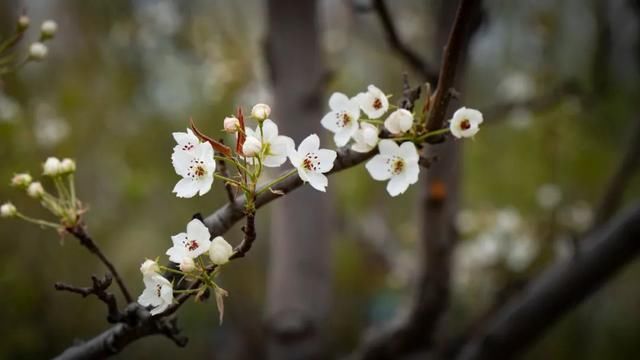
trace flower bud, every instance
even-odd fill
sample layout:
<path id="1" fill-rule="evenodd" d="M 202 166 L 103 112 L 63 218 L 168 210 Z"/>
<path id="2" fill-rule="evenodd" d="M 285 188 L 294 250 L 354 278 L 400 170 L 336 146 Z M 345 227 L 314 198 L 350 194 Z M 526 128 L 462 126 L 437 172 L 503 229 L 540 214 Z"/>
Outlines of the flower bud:
<path id="1" fill-rule="evenodd" d="M 151 276 L 156 274 L 160 272 L 160 270 L 159 266 L 157 262 L 153 260 L 147 259 L 141 265 L 140 270 L 144 277 L 145 276 Z"/>
<path id="2" fill-rule="evenodd" d="M 265 120 L 269 117 L 271 112 L 271 108 L 267 105 L 262 103 L 260 103 L 255 105 L 252 109 L 251 114 L 256 120 L 260 121 L 260 122 Z"/>
<path id="3" fill-rule="evenodd" d="M 183 257 L 179 265 L 179 267 L 182 272 L 189 273 L 193 272 L 196 268 L 194 260 L 191 258 L 187 256 Z"/>
<path id="4" fill-rule="evenodd" d="M 71 173 L 75 172 L 76 168 L 76 164 L 75 161 L 69 158 L 66 158 L 61 161 L 60 165 L 60 169 L 61 173 Z"/>
<path id="5" fill-rule="evenodd" d="M 43 60 L 46 56 L 48 51 L 47 46 L 40 42 L 36 42 L 32 44 L 31 45 L 29 49 L 29 59 L 37 61 Z"/>
<path id="6" fill-rule="evenodd" d="M 25 189 L 30 185 L 32 181 L 32 177 L 27 173 L 21 173 L 19 174 L 15 174 L 12 179 L 11 182 L 11 186 L 19 188 Z"/>
<path id="7" fill-rule="evenodd" d="M 233 249 L 231 245 L 221 236 L 216 236 L 211 242 L 209 249 L 209 255 L 212 262 L 217 265 L 222 265 L 228 262 L 230 257 L 233 255 Z"/>
<path id="8" fill-rule="evenodd" d="M 47 20 L 42 23 L 41 28 L 41 37 L 43 40 L 53 38 L 56 32 L 58 27 L 56 22 L 52 20 Z"/>
<path id="9" fill-rule="evenodd" d="M 49 157 L 45 162 L 43 165 L 43 174 L 49 176 L 58 176 L 61 172 L 62 171 L 61 167 L 62 167 L 61 163 L 59 159 L 55 157 Z"/>
<path id="10" fill-rule="evenodd" d="M 33 182 L 28 186 L 27 191 L 28 196 L 32 197 L 37 199 L 42 197 L 44 194 L 44 189 L 40 182 Z"/>
<path id="11" fill-rule="evenodd" d="M 0 217 L 6 218 L 13 217 L 17 214 L 17 210 L 15 206 L 10 203 L 6 203 L 0 206 Z"/>
<path id="12" fill-rule="evenodd" d="M 414 118 L 411 112 L 405 109 L 398 109 L 389 115 L 389 117 L 385 120 L 384 125 L 386 129 L 393 134 L 401 134 L 407 132 L 413 125 Z"/>
<path id="13" fill-rule="evenodd" d="M 231 116 L 233 117 L 226 117 L 224 120 L 224 131 L 228 133 L 233 133 L 237 132 L 240 126 L 240 122 L 238 118 Z"/>
<path id="14" fill-rule="evenodd" d="M 244 155 L 248 157 L 252 157 L 257 156 L 260 152 L 262 148 L 262 143 L 256 138 L 252 136 L 250 136 L 246 138 L 244 143 L 242 147 L 242 151 Z"/>
<path id="15" fill-rule="evenodd" d="M 27 15 L 23 15 L 18 18 L 17 27 L 18 32 L 22 32 L 26 30 L 29 27 L 30 21 L 29 17 L 25 16 Z"/>

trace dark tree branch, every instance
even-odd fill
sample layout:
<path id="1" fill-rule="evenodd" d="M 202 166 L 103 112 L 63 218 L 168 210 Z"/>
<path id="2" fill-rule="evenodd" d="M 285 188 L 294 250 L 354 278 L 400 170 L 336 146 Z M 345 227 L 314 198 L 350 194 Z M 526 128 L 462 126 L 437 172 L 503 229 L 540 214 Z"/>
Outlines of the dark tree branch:
<path id="1" fill-rule="evenodd" d="M 379 18 L 383 27 L 389 46 L 399 54 L 403 59 L 409 65 L 427 81 L 435 85 L 438 80 L 438 76 L 436 70 L 424 59 L 415 51 L 404 43 L 400 38 L 388 8 L 384 0 L 374 0 L 372 6 Z"/>
<path id="2" fill-rule="evenodd" d="M 92 283 L 93 283 L 91 287 L 79 287 L 59 282 L 54 284 L 55 289 L 59 291 L 66 291 L 79 294 L 83 297 L 86 297 L 93 294 L 106 304 L 108 309 L 108 314 L 107 319 L 109 323 L 116 323 L 122 320 L 122 315 L 118 308 L 116 299 L 114 295 L 107 291 L 112 282 L 112 278 L 110 274 L 106 274 L 102 280 L 95 275 L 91 275 Z"/>
<path id="3" fill-rule="evenodd" d="M 465 344 L 458 356 L 460 360 L 481 359 L 512 358 L 528 347 L 547 329 L 564 314 L 574 308 L 602 286 L 621 269 L 636 258 L 640 250 L 640 205 L 627 210 L 607 224 L 590 234 L 583 242 L 584 246 L 579 257 L 562 262 L 552 266 L 534 281 L 518 296 L 509 302 L 491 318 L 481 331 L 475 334 L 470 341 Z"/>
<path id="4" fill-rule="evenodd" d="M 255 221 L 255 213 L 256 212 L 252 211 L 247 213 L 246 220 L 246 225 L 242 229 L 244 235 L 243 239 L 239 245 L 234 249 L 234 253 L 230 259 L 234 259 L 244 257 L 249 250 L 251 249 L 252 245 L 256 238 Z"/>
<path id="5" fill-rule="evenodd" d="M 609 180 L 605 188 L 604 193 L 597 206 L 595 212 L 593 227 L 597 227 L 607 221 L 619 207 L 626 188 L 630 180 L 637 171 L 640 164 L 640 118 L 635 118 L 631 123 L 630 135 L 628 145 L 613 174 Z"/>
<path id="6" fill-rule="evenodd" d="M 97 256 L 108 269 L 113 277 L 116 281 L 127 303 L 133 302 L 133 298 L 131 297 L 130 293 L 121 277 L 114 266 L 101 250 L 96 243 L 86 231 L 86 229 L 83 224 L 78 224 L 73 227 L 66 228 L 67 232 L 75 236 L 80 242 L 80 244 L 87 248 L 92 253 Z"/>

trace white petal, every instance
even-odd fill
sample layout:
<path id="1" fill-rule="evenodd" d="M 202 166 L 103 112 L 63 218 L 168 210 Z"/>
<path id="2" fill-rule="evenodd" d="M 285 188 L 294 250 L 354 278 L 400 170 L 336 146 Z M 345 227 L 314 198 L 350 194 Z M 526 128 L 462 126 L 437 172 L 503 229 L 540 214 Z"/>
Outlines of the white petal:
<path id="1" fill-rule="evenodd" d="M 270 119 L 266 119 L 263 123 L 263 142 L 270 142 L 270 141 L 278 136 L 278 128 L 276 124 L 271 120 Z"/>
<path id="2" fill-rule="evenodd" d="M 196 181 L 196 186 L 198 190 L 200 196 L 204 195 L 209 192 L 212 186 L 214 179 L 213 175 L 213 171 L 206 173 L 208 174 L 204 176 L 197 180 Z"/>
<path id="3" fill-rule="evenodd" d="M 391 156 L 395 156 L 399 155 L 400 149 L 398 145 L 395 141 L 387 139 L 382 139 L 378 144 L 379 153 L 382 155 Z"/>
<path id="4" fill-rule="evenodd" d="M 156 315 L 163 312 L 167 309 L 170 304 L 165 302 L 163 302 L 158 306 L 151 310 L 150 313 L 152 315 Z"/>
<path id="5" fill-rule="evenodd" d="M 192 129 L 187 129 L 187 132 L 175 132 L 172 134 L 174 139 L 178 145 L 182 146 L 190 144 L 195 145 L 199 143 L 199 139 L 195 136 L 191 130 Z"/>
<path id="6" fill-rule="evenodd" d="M 332 110 L 342 110 L 348 107 L 349 99 L 345 94 L 338 92 L 334 92 L 331 96 L 329 100 L 329 105 Z"/>
<path id="7" fill-rule="evenodd" d="M 418 181 L 420 168 L 417 162 L 413 162 L 411 163 L 407 163 L 406 165 L 406 169 L 404 170 L 404 174 L 405 178 L 409 185 L 410 184 L 414 184 Z"/>
<path id="8" fill-rule="evenodd" d="M 343 128 L 336 132 L 333 138 L 336 145 L 336 146 L 341 147 L 347 144 L 353 134 L 350 128 Z"/>
<path id="9" fill-rule="evenodd" d="M 308 181 L 311 186 L 317 190 L 324 192 L 326 191 L 326 187 L 328 184 L 328 180 L 326 176 L 320 173 L 314 172 L 309 172 L 307 173 L 308 177 Z"/>
<path id="10" fill-rule="evenodd" d="M 291 163 L 293 167 L 298 168 L 300 168 L 301 165 L 303 160 L 303 156 L 302 156 L 294 149 L 290 149 L 288 153 L 288 156 Z"/>
<path id="11" fill-rule="evenodd" d="M 338 118 L 340 115 L 340 113 L 335 111 L 331 111 L 325 115 L 324 116 L 321 120 L 321 125 L 326 129 L 334 133 L 342 129 L 343 128 L 338 125 Z"/>
<path id="12" fill-rule="evenodd" d="M 298 151 L 300 154 L 305 154 L 315 152 L 319 149 L 320 143 L 319 137 L 315 134 L 311 134 L 301 142 L 299 146 Z"/>
<path id="13" fill-rule="evenodd" d="M 382 181 L 387 180 L 391 177 L 391 172 L 389 168 L 388 162 L 389 158 L 387 156 L 378 154 L 368 161 L 365 166 L 368 171 L 374 180 Z"/>
<path id="14" fill-rule="evenodd" d="M 187 225 L 187 235 L 189 239 L 196 240 L 201 244 L 210 243 L 210 233 L 208 229 L 203 222 L 198 219 L 192 219 Z"/>
<path id="15" fill-rule="evenodd" d="M 358 152 L 363 153 L 367 153 L 372 150 L 376 146 L 372 146 L 364 142 L 355 142 L 351 147 L 352 150 Z"/>
<path id="16" fill-rule="evenodd" d="M 394 197 L 405 192 L 408 188 L 409 184 L 401 173 L 400 175 L 392 177 L 388 183 L 386 188 L 389 194 Z"/>
<path id="17" fill-rule="evenodd" d="M 179 181 L 175 186 L 172 193 L 176 193 L 176 196 L 182 198 L 190 198 L 196 195 L 199 190 L 198 186 L 198 182 L 188 178 L 184 178 Z"/>
<path id="18" fill-rule="evenodd" d="M 175 245 L 167 250 L 165 254 L 169 256 L 169 261 L 179 264 L 182 260 L 183 258 L 188 256 L 188 254 L 186 250 L 182 244 L 178 245 Z"/>
<path id="19" fill-rule="evenodd" d="M 308 172 L 304 169 L 302 167 L 298 167 L 297 169 L 299 177 L 300 177 L 303 182 L 308 182 L 309 180 Z"/>
<path id="20" fill-rule="evenodd" d="M 410 162 L 417 162 L 419 158 L 419 153 L 418 155 L 417 149 L 414 143 L 410 141 L 406 141 L 400 145 L 399 154 L 405 161 Z"/>
<path id="21" fill-rule="evenodd" d="M 252 129 L 248 127 L 245 128 L 245 133 L 246 137 L 254 137 L 259 138 L 258 134 L 257 136 L 257 131 L 255 131 Z"/>
<path id="22" fill-rule="evenodd" d="M 317 152 L 319 164 L 317 170 L 319 172 L 324 173 L 329 171 L 333 168 L 335 159 L 336 159 L 337 155 L 336 151 L 325 149 L 321 149 Z"/>
<path id="23" fill-rule="evenodd" d="M 186 152 L 179 149 L 174 148 L 174 152 L 172 154 L 172 162 L 175 171 L 178 175 L 182 176 L 186 176 L 190 162 L 194 157 L 193 152 Z"/>
<path id="24" fill-rule="evenodd" d="M 263 165 L 267 167 L 278 167 L 285 163 L 287 159 L 287 155 L 267 155 L 263 161 Z"/>
<path id="25" fill-rule="evenodd" d="M 282 155 L 286 156 L 291 148 L 292 149 L 295 150 L 295 146 L 293 141 L 290 137 L 284 136 L 278 136 L 270 142 L 269 151 L 269 155 Z"/>

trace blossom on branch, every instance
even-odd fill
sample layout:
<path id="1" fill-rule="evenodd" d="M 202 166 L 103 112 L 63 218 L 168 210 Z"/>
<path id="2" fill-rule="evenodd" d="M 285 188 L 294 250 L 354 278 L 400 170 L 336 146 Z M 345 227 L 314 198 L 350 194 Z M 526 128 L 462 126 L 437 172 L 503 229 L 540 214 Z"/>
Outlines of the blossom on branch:
<path id="1" fill-rule="evenodd" d="M 180 264 L 185 256 L 193 259 L 207 252 L 209 249 L 211 243 L 210 238 L 211 236 L 207 227 L 199 219 L 193 219 L 187 224 L 187 228 L 185 232 L 172 236 L 173 246 L 166 253 L 169 257 L 170 261 Z"/>
<path id="2" fill-rule="evenodd" d="M 329 99 L 329 104 L 331 111 L 324 116 L 321 121 L 322 126 L 328 130 L 334 133 L 334 140 L 337 146 L 344 146 L 358 129 L 358 120 L 360 116 L 360 108 L 356 98 L 349 99 L 344 93 L 334 92 Z"/>
<path id="3" fill-rule="evenodd" d="M 411 142 L 404 142 L 399 146 L 394 140 L 384 139 L 378 144 L 379 154 L 367 162 L 366 167 L 373 179 L 380 181 L 384 181 L 389 180 L 386 188 L 388 193 L 393 197 L 403 193 L 408 189 L 409 185 L 415 184 L 418 180 L 419 170 L 419 156 L 415 145 Z"/>
<path id="4" fill-rule="evenodd" d="M 390 132 L 395 135 L 402 134 L 406 132 L 412 128 L 414 120 L 413 114 L 409 111 L 405 109 L 398 109 L 390 114 L 387 118 L 384 123 L 385 128 Z"/>
<path id="5" fill-rule="evenodd" d="M 389 107 L 389 103 L 385 93 L 373 85 L 369 85 L 367 91 L 359 94 L 356 97 L 356 99 L 359 104 L 361 108 L 367 115 L 371 119 L 375 119 L 379 118 L 386 113 Z"/>
<path id="6" fill-rule="evenodd" d="M 174 148 L 174 152 L 179 150 L 187 152 L 193 152 L 197 145 L 201 143 L 197 136 L 193 132 L 192 130 L 187 128 L 187 132 L 174 132 L 172 135 L 177 144 Z"/>
<path id="7" fill-rule="evenodd" d="M 304 182 L 308 182 L 312 187 L 320 191 L 325 191 L 328 184 L 328 180 L 324 173 L 328 172 L 333 168 L 333 164 L 337 156 L 336 151 L 325 149 L 319 149 L 320 142 L 319 137 L 315 134 L 311 134 L 300 143 L 297 151 L 293 148 L 289 153 L 289 158 L 291 163 L 297 170 L 300 177 Z"/>
<path id="8" fill-rule="evenodd" d="M 187 198 L 195 196 L 197 194 L 204 195 L 210 190 L 212 185 L 216 166 L 213 149 L 210 143 L 200 143 L 191 148 L 187 145 L 182 145 L 189 149 L 185 151 L 178 149 L 178 144 L 172 155 L 172 163 L 177 174 L 183 177 L 175 186 L 173 191 L 178 197 Z"/>
<path id="9" fill-rule="evenodd" d="M 464 107 L 462 107 L 455 112 L 452 119 L 450 121 L 450 130 L 453 136 L 457 138 L 462 138 L 473 137 L 479 130 L 479 126 L 483 121 L 483 117 L 481 112 L 477 110 Z"/>
<path id="10" fill-rule="evenodd" d="M 167 279 L 158 274 L 155 274 L 150 276 L 144 276 L 143 281 L 145 285 L 145 289 L 138 299 L 139 304 L 146 307 L 153 307 L 150 312 L 153 316 L 154 315 L 164 312 L 173 302 L 173 286 Z"/>
<path id="11" fill-rule="evenodd" d="M 259 125 L 255 130 L 248 128 L 245 130 L 248 138 L 253 137 L 261 140 L 262 152 L 262 164 L 267 167 L 280 167 L 287 159 L 288 150 L 295 147 L 293 140 L 289 137 L 283 135 L 279 135 L 279 131 L 277 126 L 271 119 L 266 119 L 262 124 L 262 132 Z"/>
<path id="12" fill-rule="evenodd" d="M 228 262 L 230 258 L 233 254 L 233 249 L 231 245 L 221 236 L 216 236 L 211 242 L 209 249 L 209 256 L 212 262 L 217 265 L 222 265 Z"/>
<path id="13" fill-rule="evenodd" d="M 142 263 L 140 267 L 140 271 L 143 275 L 144 276 L 150 276 L 158 274 L 160 272 L 160 268 L 157 262 L 153 260 L 147 259 Z"/>
<path id="14" fill-rule="evenodd" d="M 359 129 L 354 133 L 353 138 L 355 142 L 351 147 L 352 150 L 362 153 L 366 153 L 370 151 L 375 148 L 379 140 L 379 131 L 377 127 L 373 125 L 368 123 L 362 122 Z"/>

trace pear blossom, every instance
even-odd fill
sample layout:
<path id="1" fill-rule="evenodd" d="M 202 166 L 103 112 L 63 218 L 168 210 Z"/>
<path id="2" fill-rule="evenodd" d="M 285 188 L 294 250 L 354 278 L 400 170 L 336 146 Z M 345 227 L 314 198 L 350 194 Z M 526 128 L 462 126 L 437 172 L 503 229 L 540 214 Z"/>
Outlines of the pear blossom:
<path id="1" fill-rule="evenodd" d="M 217 265 L 222 265 L 228 262 L 230 258 L 233 254 L 233 249 L 231 245 L 221 236 L 216 236 L 211 242 L 209 249 L 209 256 L 212 262 Z"/>
<path id="2" fill-rule="evenodd" d="M 323 192 L 328 184 L 328 178 L 323 174 L 333 169 L 333 164 L 337 156 L 336 151 L 325 149 L 319 149 L 320 142 L 319 137 L 315 134 L 311 134 L 301 142 L 297 150 L 292 148 L 289 153 L 289 158 L 291 163 L 297 170 L 300 177 L 304 182 L 308 182 L 314 188 Z"/>
<path id="3" fill-rule="evenodd" d="M 6 218 L 13 217 L 17 215 L 17 210 L 15 206 L 11 203 L 7 202 L 0 206 L 0 217 Z"/>
<path id="4" fill-rule="evenodd" d="M 150 306 L 153 307 L 150 312 L 153 316 L 154 315 L 164 312 L 173 302 L 173 288 L 171 283 L 165 278 L 158 274 L 148 276 L 144 276 L 143 281 L 145 285 L 145 289 L 138 299 L 139 304 L 146 307 Z"/>
<path id="5" fill-rule="evenodd" d="M 455 112 L 452 119 L 450 121 L 450 130 L 453 136 L 457 138 L 470 137 L 474 136 L 479 130 L 479 126 L 483 121 L 483 117 L 481 112 L 477 110 L 464 107 L 462 107 Z"/>
<path id="6" fill-rule="evenodd" d="M 72 173 L 76 171 L 76 165 L 75 161 L 69 158 L 66 158 L 61 161 L 60 168 L 61 173 Z"/>
<path id="7" fill-rule="evenodd" d="M 259 121 L 263 121 L 267 119 L 270 115 L 271 113 L 271 109 L 267 104 L 259 103 L 255 105 L 254 105 L 252 109 L 251 114 L 253 117 Z"/>
<path id="8" fill-rule="evenodd" d="M 356 98 L 349 99 L 344 93 L 334 92 L 329 100 L 329 106 L 331 111 L 324 116 L 321 121 L 322 126 L 328 130 L 334 133 L 334 140 L 337 146 L 344 146 L 358 129 L 358 120 L 360 116 L 360 108 Z"/>
<path id="9" fill-rule="evenodd" d="M 388 193 L 393 197 L 403 193 L 408 189 L 409 185 L 415 184 L 418 181 L 419 167 L 418 163 L 419 157 L 416 147 L 412 142 L 404 142 L 400 146 L 394 141 L 387 139 L 383 139 L 378 143 L 379 154 L 367 162 L 366 167 L 373 179 L 380 181 L 389 180 L 386 188 Z"/>
<path id="10" fill-rule="evenodd" d="M 225 117 L 223 124 L 224 131 L 228 133 L 233 133 L 237 132 L 240 126 L 240 120 L 233 116 L 230 117 Z"/>
<path id="11" fill-rule="evenodd" d="M 41 34 L 43 38 L 48 39 L 53 37 L 57 31 L 58 26 L 56 22 L 52 20 L 47 20 L 42 23 L 41 28 Z"/>
<path id="12" fill-rule="evenodd" d="M 200 141 L 196 135 L 192 131 L 192 130 L 187 128 L 187 132 L 174 132 L 172 135 L 177 144 L 174 148 L 174 151 L 181 150 L 187 152 L 193 152 L 196 147 L 196 145 L 200 144 Z"/>
<path id="13" fill-rule="evenodd" d="M 157 262 L 153 260 L 147 259 L 142 263 L 140 267 L 140 271 L 145 277 L 150 276 L 156 275 L 160 272 L 160 268 Z"/>
<path id="14" fill-rule="evenodd" d="M 170 261 L 180 264 L 183 258 L 188 257 L 193 259 L 207 252 L 209 249 L 211 243 L 209 230 L 199 219 L 193 219 L 187 224 L 187 228 L 185 232 L 172 236 L 173 246 L 166 253 L 169 257 Z"/>
<path id="15" fill-rule="evenodd" d="M 245 156 L 250 157 L 254 157 L 259 155 L 261 150 L 262 150 L 262 144 L 260 140 L 254 136 L 247 136 L 242 147 L 242 151 Z"/>
<path id="16" fill-rule="evenodd" d="M 351 147 L 352 150 L 362 153 L 366 153 L 370 151 L 375 148 L 379 140 L 378 133 L 379 135 L 379 131 L 377 127 L 373 125 L 368 123 L 362 122 L 359 129 L 354 133 L 353 138 L 355 142 Z"/>
<path id="17" fill-rule="evenodd" d="M 29 197 L 36 198 L 36 199 L 41 198 L 44 194 L 44 189 L 40 182 L 32 182 L 27 188 L 27 194 Z"/>
<path id="18" fill-rule="evenodd" d="M 405 109 L 398 109 L 389 115 L 385 121 L 384 125 L 387 130 L 393 134 L 401 134 L 407 132 L 413 125 L 414 119 L 413 114 L 409 111 Z"/>
<path id="19" fill-rule="evenodd" d="M 188 273 L 193 272 L 196 268 L 195 263 L 193 259 L 189 257 L 183 257 L 179 265 L 179 269 L 183 272 Z"/>
<path id="20" fill-rule="evenodd" d="M 18 31 L 22 31 L 26 30 L 29 26 L 30 22 L 30 18 L 25 15 L 21 15 L 18 19 L 17 25 Z"/>
<path id="21" fill-rule="evenodd" d="M 197 194 L 204 195 L 210 190 L 213 182 L 216 165 L 214 158 L 214 152 L 210 142 L 196 144 L 193 148 L 189 148 L 189 145 L 185 145 L 178 149 L 174 149 L 172 156 L 172 163 L 177 174 L 183 177 L 175 186 L 173 190 L 177 197 L 188 198 L 195 196 Z M 182 151 L 182 147 L 185 147 L 190 150 Z M 180 143 L 176 148 L 180 147 Z"/>
<path id="22" fill-rule="evenodd" d="M 62 170 L 61 163 L 59 159 L 55 157 L 48 157 L 43 165 L 43 174 L 49 176 L 57 176 L 61 174 Z"/>
<path id="23" fill-rule="evenodd" d="M 14 175 L 11 181 L 11 186 L 17 187 L 20 188 L 25 189 L 31 184 L 32 180 L 32 178 L 30 174 L 26 173 L 20 173 Z"/>
<path id="24" fill-rule="evenodd" d="M 46 56 L 48 52 L 47 46 L 40 42 L 36 42 L 32 44 L 31 45 L 29 49 L 29 59 L 38 61 L 43 60 Z"/>
<path id="25" fill-rule="evenodd" d="M 387 111 L 389 107 L 389 103 L 385 93 L 384 93 L 374 85 L 369 85 L 366 92 L 361 93 L 356 96 L 356 98 L 361 108 L 367 115 L 371 119 L 376 119 L 381 117 Z"/>
<path id="26" fill-rule="evenodd" d="M 294 141 L 289 137 L 278 134 L 278 127 L 272 120 L 266 119 L 262 124 L 262 132 L 260 132 L 260 127 L 256 127 L 255 131 L 249 128 L 245 129 L 247 135 L 247 139 L 253 137 L 261 140 L 262 147 L 264 156 L 262 160 L 263 165 L 267 167 L 279 167 L 287 160 L 287 156 L 289 149 L 294 147 Z"/>

